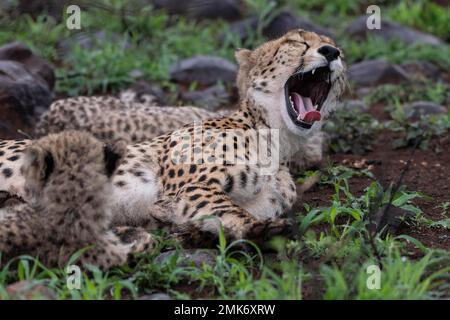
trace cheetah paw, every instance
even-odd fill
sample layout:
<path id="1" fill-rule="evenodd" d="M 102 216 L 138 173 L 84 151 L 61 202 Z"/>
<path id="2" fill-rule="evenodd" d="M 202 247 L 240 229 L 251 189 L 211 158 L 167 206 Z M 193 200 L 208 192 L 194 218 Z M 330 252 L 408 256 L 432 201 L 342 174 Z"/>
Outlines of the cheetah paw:
<path id="1" fill-rule="evenodd" d="M 117 227 L 113 230 L 114 232 L 124 244 L 130 245 L 131 251 L 133 253 L 145 252 L 153 250 L 157 244 L 157 240 L 149 233 L 142 228 L 130 227 L 124 226 L 120 226 L 122 227 Z"/>

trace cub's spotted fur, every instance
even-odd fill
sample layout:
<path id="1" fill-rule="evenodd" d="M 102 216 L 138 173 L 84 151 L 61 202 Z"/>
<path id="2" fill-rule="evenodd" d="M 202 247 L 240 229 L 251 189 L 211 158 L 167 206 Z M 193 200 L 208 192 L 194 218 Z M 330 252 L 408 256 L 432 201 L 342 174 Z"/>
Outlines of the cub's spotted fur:
<path id="1" fill-rule="evenodd" d="M 109 198 L 112 205 L 114 225 L 148 225 L 157 227 L 161 221 L 179 225 L 188 224 L 208 233 L 217 234 L 219 221 L 230 239 L 246 238 L 259 241 L 278 233 L 286 233 L 290 228 L 290 223 L 282 217 L 291 209 L 296 197 L 295 185 L 286 165 L 304 147 L 308 140 L 319 132 L 323 123 L 334 109 L 345 87 L 345 68 L 341 60 L 340 52 L 329 38 L 301 30 L 295 30 L 278 39 L 265 43 L 254 51 L 240 50 L 235 54 L 240 66 L 246 70 L 245 83 L 242 87 L 240 109 L 230 116 L 204 121 L 200 124 L 187 125 L 178 131 L 128 146 L 126 155 L 113 180 L 113 188 Z M 266 163 L 259 158 L 252 162 L 257 146 L 257 133 L 270 132 L 270 136 L 263 136 L 263 142 L 271 147 L 275 165 L 267 172 Z M 14 171 L 9 175 L 1 175 L 5 191 L 14 192 L 27 200 L 22 176 Z M 14 152 L 19 155 L 22 147 L 15 142 L 4 142 L 2 149 L 10 155 Z M 3 167 L 12 170 L 13 164 L 2 159 Z"/>
<path id="2" fill-rule="evenodd" d="M 116 145 L 113 150 L 86 133 L 68 131 L 57 135 L 51 135 L 31 143 L 24 153 L 19 154 L 23 157 L 22 175 L 25 179 L 27 204 L 4 205 L 0 210 L 0 250 L 4 262 L 11 258 L 23 254 L 35 256 L 47 265 L 64 266 L 72 255 L 80 249 L 89 248 L 80 257 L 81 264 L 93 264 L 105 269 L 115 265 L 123 264 L 131 252 L 145 250 L 153 244 L 151 236 L 142 230 L 122 228 L 118 230 L 119 234 L 134 233 L 134 238 L 127 243 L 122 242 L 109 228 L 111 213 L 108 207 L 108 196 L 111 190 L 111 176 L 119 163 L 125 150 L 124 146 Z"/>

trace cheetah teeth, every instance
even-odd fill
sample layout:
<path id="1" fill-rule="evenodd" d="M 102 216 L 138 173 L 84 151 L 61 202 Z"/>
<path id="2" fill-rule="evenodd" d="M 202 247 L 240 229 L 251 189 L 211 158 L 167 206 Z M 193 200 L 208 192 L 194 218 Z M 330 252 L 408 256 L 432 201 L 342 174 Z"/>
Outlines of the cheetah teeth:
<path id="1" fill-rule="evenodd" d="M 316 69 L 313 69 L 312 71 L 312 75 L 314 75 Z"/>

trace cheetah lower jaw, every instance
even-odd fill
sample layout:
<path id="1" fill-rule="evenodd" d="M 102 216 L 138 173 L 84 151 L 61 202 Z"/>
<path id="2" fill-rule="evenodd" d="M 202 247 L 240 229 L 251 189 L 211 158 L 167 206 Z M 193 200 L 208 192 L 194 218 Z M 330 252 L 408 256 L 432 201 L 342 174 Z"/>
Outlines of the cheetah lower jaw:
<path id="1" fill-rule="evenodd" d="M 302 96 L 296 92 L 292 92 L 289 97 L 293 108 L 298 114 L 297 120 L 302 121 L 309 123 L 313 123 L 313 122 L 321 120 L 321 113 L 317 109 L 317 105 L 313 107 L 311 98 Z"/>

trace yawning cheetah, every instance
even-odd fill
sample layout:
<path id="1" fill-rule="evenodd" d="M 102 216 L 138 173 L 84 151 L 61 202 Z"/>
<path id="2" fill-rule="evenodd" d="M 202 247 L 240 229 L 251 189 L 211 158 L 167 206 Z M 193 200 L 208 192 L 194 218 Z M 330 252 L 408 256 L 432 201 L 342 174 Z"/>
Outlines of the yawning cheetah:
<path id="1" fill-rule="evenodd" d="M 248 74 L 246 92 L 242 92 L 240 109 L 228 117 L 204 121 L 200 124 L 188 125 L 178 131 L 128 146 L 127 153 L 113 180 L 113 188 L 109 198 L 113 212 L 113 223 L 118 224 L 134 225 L 151 224 L 163 220 L 176 224 L 191 223 L 200 230 L 217 234 L 219 221 L 227 236 L 234 239 L 243 238 L 262 240 L 274 234 L 286 232 L 290 224 L 282 217 L 291 207 L 296 198 L 295 185 L 285 164 L 303 147 L 307 139 L 315 135 L 333 110 L 345 87 L 345 68 L 341 59 L 341 52 L 328 37 L 301 30 L 294 30 L 278 39 L 265 43 L 253 51 L 241 50 L 235 54 L 239 64 Z M 25 198 L 23 177 L 17 170 L 23 146 L 31 142 L 5 142 L 2 146 L 2 184 L 6 191 L 16 192 Z M 260 140 L 271 148 L 269 170 L 265 160 L 255 156 Z M 16 157 L 14 161 L 5 160 L 9 157 Z"/>
<path id="2" fill-rule="evenodd" d="M 156 106 L 154 97 L 148 95 L 144 99 L 130 89 L 121 94 L 118 99 L 110 96 L 78 97 L 59 100 L 53 103 L 38 123 L 35 134 L 41 136 L 51 133 L 56 133 L 66 130 L 86 130 L 105 142 L 113 142 L 120 139 L 130 143 L 137 143 L 150 140 L 160 135 L 172 132 L 187 124 L 212 119 L 217 119 L 231 114 L 232 110 L 224 110 L 213 112 L 200 108 L 189 106 L 180 107 Z M 325 143 L 324 133 L 318 129 L 305 138 L 300 150 L 288 162 L 292 173 L 311 167 L 321 162 Z M 240 96 L 244 98 L 251 83 L 248 64 L 244 64 L 239 66 L 236 80 Z"/>
<path id="3" fill-rule="evenodd" d="M 108 205 L 111 188 L 111 177 L 119 163 L 125 150 L 125 146 L 118 144 L 112 149 L 85 133 L 68 131 L 57 135 L 51 135 L 31 143 L 22 157 L 22 174 L 25 180 L 28 203 L 6 206 L 0 209 L 0 252 L 3 261 L 7 261 L 13 257 L 24 254 L 38 257 L 45 264 L 55 266 L 64 266 L 72 255 L 81 249 L 87 249 L 80 257 L 81 264 L 93 264 L 105 269 L 115 265 L 123 264 L 131 252 L 143 250 L 152 245 L 153 241 L 150 235 L 140 229 L 120 228 L 118 233 L 133 233 L 135 241 L 125 244 L 110 229 L 111 212 Z"/>

